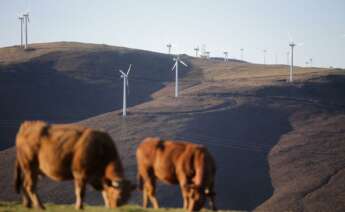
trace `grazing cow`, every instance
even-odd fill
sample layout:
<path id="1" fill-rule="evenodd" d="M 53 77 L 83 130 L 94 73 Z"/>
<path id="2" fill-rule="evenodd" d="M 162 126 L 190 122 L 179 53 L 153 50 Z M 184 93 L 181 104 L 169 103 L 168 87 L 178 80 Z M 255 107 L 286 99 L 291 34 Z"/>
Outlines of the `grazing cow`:
<path id="1" fill-rule="evenodd" d="M 184 205 L 183 207 L 189 211 L 199 210 L 204 206 L 206 196 L 209 201 L 209 206 L 214 210 L 216 210 L 214 199 L 215 198 L 214 183 L 216 170 L 215 163 L 213 158 L 206 148 L 200 145 L 184 142 L 164 141 L 157 138 L 148 137 L 138 147 L 136 153 L 138 168 L 138 174 L 139 186 L 143 191 L 143 207 L 147 208 L 148 200 L 150 200 L 154 208 L 158 208 L 159 206 L 157 199 L 155 196 L 155 185 L 156 179 L 169 184 L 179 184 L 182 193 Z"/>
<path id="2" fill-rule="evenodd" d="M 42 121 L 26 121 L 21 125 L 16 137 L 16 149 L 15 188 L 18 194 L 23 188 L 23 204 L 27 207 L 31 207 L 31 203 L 35 208 L 44 209 L 44 208 L 36 192 L 36 186 L 39 175 L 44 175 L 56 181 L 70 180 L 74 180 L 76 200 L 76 209 L 83 209 L 83 200 L 87 183 L 91 184 L 96 190 L 101 190 L 106 206 L 113 208 L 124 204 L 128 201 L 133 186 L 124 176 L 124 170 L 115 145 L 112 139 L 107 133 L 76 125 L 50 125 Z"/>

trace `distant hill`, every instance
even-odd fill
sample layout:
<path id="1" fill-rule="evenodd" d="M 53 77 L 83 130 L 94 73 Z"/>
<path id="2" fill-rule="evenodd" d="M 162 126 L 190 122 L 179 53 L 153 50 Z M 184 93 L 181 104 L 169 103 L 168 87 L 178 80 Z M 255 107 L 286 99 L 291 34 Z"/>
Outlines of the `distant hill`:
<path id="1" fill-rule="evenodd" d="M 98 45 L 66 43 L 40 45 L 56 45 L 77 46 L 55 54 L 51 67 L 59 67 L 60 58 L 66 68 L 53 68 L 52 82 L 62 76 L 72 80 L 76 83 L 74 95 L 69 96 L 70 103 L 64 104 L 49 99 L 49 95 L 34 98 L 42 102 L 34 102 L 38 108 L 25 109 L 24 104 L 25 91 L 32 95 L 38 93 L 41 89 L 30 90 L 14 93 L 14 98 L 21 103 L 18 107 L 8 103 L 7 111 L 1 109 L 1 114 L 11 113 L 13 118 L 23 110 L 28 111 L 20 116 L 39 114 L 39 118 L 57 120 L 63 116 L 79 114 L 73 121 L 82 119 L 79 124 L 106 130 L 115 141 L 126 169 L 126 175 L 135 180 L 136 173 L 135 150 L 138 143 L 146 136 L 157 136 L 174 139 L 191 141 L 205 145 L 215 157 L 217 164 L 217 176 L 216 180 L 217 202 L 220 209 L 266 211 L 345 211 L 345 172 L 344 168 L 345 154 L 345 70 L 296 67 L 293 83 L 287 83 L 288 67 L 283 65 L 262 65 L 232 61 L 225 63 L 219 59 L 209 60 L 184 56 L 184 60 L 189 64 L 189 70 L 182 70 L 181 83 L 181 97 L 173 98 L 173 72 L 169 71 L 171 64 L 171 56 L 144 51 Z M 19 200 L 19 196 L 14 193 L 10 183 L 15 155 L 13 147 L 0 152 L 0 201 Z M 45 201 L 60 203 L 74 203 L 73 182 L 57 183 L 44 179 L 39 186 L 39 193 Z M 131 87 L 129 115 L 125 118 L 120 115 L 121 91 L 121 82 L 113 67 L 119 67 L 125 69 L 128 63 L 133 63 L 138 70 L 132 74 L 139 87 Z M 159 186 L 157 194 L 162 206 L 177 207 L 182 206 L 178 187 Z M 25 59 L 21 52 L 17 57 L 2 56 L 1 72 L 9 75 L 11 68 L 17 65 L 24 70 L 30 70 L 30 65 L 37 57 Z M 90 204 L 102 204 L 101 195 L 88 188 L 85 201 Z M 116 58 L 128 58 L 126 63 L 119 59 L 107 66 L 108 62 L 102 62 L 100 55 L 105 55 L 103 48 L 112 49 L 114 56 L 109 56 L 109 62 Z M 30 72 L 10 79 L 34 80 L 36 73 Z M 105 85 L 104 89 L 94 95 L 90 95 L 95 89 L 94 85 Z M 141 194 L 135 193 L 131 201 L 139 204 Z M 73 49 L 84 47 L 86 53 L 75 53 Z M 6 77 L 7 86 L 18 86 Z M 0 93 L 2 99 L 10 98 L 8 93 Z M 66 80 L 62 78 L 61 83 L 56 83 L 60 89 Z M 80 98 L 78 94 L 83 94 L 86 101 L 76 100 Z M 37 58 L 51 58 L 48 53 Z M 132 57 L 130 52 L 137 52 L 138 56 Z M 61 109 L 53 110 L 57 102 Z M 83 111 L 78 103 L 82 102 Z M 123 50 L 126 57 L 121 57 Z M 94 71 L 101 66 L 105 68 Z M 37 80 L 35 85 L 43 81 Z M 118 102 L 108 102 L 113 99 Z M 47 86 L 38 88 L 51 88 Z"/>

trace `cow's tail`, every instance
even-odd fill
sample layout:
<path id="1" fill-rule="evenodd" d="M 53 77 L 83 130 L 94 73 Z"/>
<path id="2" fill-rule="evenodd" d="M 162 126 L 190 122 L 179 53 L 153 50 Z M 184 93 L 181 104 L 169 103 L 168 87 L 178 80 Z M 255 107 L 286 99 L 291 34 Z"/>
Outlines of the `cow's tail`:
<path id="1" fill-rule="evenodd" d="M 19 163 L 17 159 L 16 159 L 15 163 L 14 178 L 14 186 L 16 193 L 20 193 L 20 192 L 22 185 L 22 171 Z"/>
<path id="2" fill-rule="evenodd" d="M 194 151 L 194 156 L 193 158 L 195 174 L 194 183 L 196 186 L 200 186 L 205 182 L 203 182 L 205 167 L 205 153 L 203 148 L 197 148 L 195 152 Z"/>

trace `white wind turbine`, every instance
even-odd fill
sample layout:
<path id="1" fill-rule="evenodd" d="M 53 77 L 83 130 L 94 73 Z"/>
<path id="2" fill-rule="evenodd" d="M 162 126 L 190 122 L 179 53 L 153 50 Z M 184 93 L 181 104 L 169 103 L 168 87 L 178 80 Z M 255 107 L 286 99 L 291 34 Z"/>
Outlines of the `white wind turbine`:
<path id="1" fill-rule="evenodd" d="M 294 55 L 294 47 L 297 46 L 301 46 L 304 44 L 302 43 L 296 44 L 293 40 L 291 36 L 290 35 L 289 33 L 290 41 L 289 45 L 291 48 L 291 56 L 290 69 L 289 80 L 287 81 L 291 82 L 293 81 L 293 77 L 292 74 L 293 76 L 294 63 L 293 65 Z"/>
<path id="2" fill-rule="evenodd" d="M 206 51 L 205 53 L 208 60 L 209 58 L 210 60 L 210 51 Z"/>
<path id="3" fill-rule="evenodd" d="M 127 73 L 125 73 L 121 70 L 118 71 L 121 73 L 121 78 L 123 78 L 123 110 L 122 115 L 125 116 L 126 116 L 126 111 L 127 95 L 126 88 L 127 90 L 127 86 L 129 90 L 128 76 L 130 72 L 132 65 L 131 63 L 128 69 Z"/>
<path id="4" fill-rule="evenodd" d="M 196 57 L 198 57 L 198 53 L 200 49 L 198 48 L 200 47 L 195 47 L 197 48 L 194 48 L 195 53 L 196 51 Z"/>
<path id="5" fill-rule="evenodd" d="M 170 44 L 167 44 L 168 52 L 168 54 L 172 54 L 171 53 L 172 44 L 168 43 Z"/>
<path id="6" fill-rule="evenodd" d="M 241 59 L 243 62 L 243 58 L 244 54 L 243 56 L 244 49 L 242 48 L 240 49 L 241 53 Z"/>
<path id="7" fill-rule="evenodd" d="M 19 15 L 21 16 L 18 16 L 18 18 L 20 21 L 21 36 L 21 42 L 20 46 L 22 49 L 23 45 L 23 25 L 24 19 L 23 15 Z"/>
<path id="8" fill-rule="evenodd" d="M 267 50 L 265 49 L 263 50 L 264 58 L 264 65 L 266 65 L 266 56 Z"/>
<path id="9" fill-rule="evenodd" d="M 228 60 L 228 52 L 226 51 L 222 52 L 224 53 L 224 61 L 227 62 Z"/>
<path id="10" fill-rule="evenodd" d="M 178 69 L 179 63 L 180 63 L 186 67 L 188 67 L 188 65 L 181 60 L 180 57 L 181 56 L 178 56 L 172 60 L 176 61 L 175 62 L 173 67 L 172 70 L 173 72 L 175 68 L 175 97 L 178 97 L 178 84 L 179 86 L 178 81 Z"/>
<path id="11" fill-rule="evenodd" d="M 29 17 L 29 12 L 28 12 L 24 14 L 23 15 L 25 23 L 25 49 L 29 48 L 28 47 L 28 22 L 30 22 Z"/>

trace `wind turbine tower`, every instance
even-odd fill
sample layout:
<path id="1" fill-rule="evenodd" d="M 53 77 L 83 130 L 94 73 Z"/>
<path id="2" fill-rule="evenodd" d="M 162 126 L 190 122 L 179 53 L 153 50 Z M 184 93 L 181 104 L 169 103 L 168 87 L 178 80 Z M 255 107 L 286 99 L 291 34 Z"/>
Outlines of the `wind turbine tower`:
<path id="1" fill-rule="evenodd" d="M 309 60 L 310 67 L 313 67 L 313 59 L 311 57 Z"/>
<path id="2" fill-rule="evenodd" d="M 266 65 L 266 56 L 267 50 L 265 49 L 263 50 L 264 56 L 264 65 Z"/>
<path id="3" fill-rule="evenodd" d="M 196 51 L 196 57 L 198 57 L 198 53 L 200 49 L 198 48 L 200 47 L 195 47 L 197 48 L 194 48 L 195 53 Z"/>
<path id="4" fill-rule="evenodd" d="M 304 44 L 302 43 L 297 44 L 295 43 L 294 42 L 290 34 L 289 33 L 290 41 L 289 45 L 291 49 L 291 53 L 290 57 L 291 55 L 290 69 L 290 73 L 289 80 L 287 81 L 291 82 L 293 81 L 293 77 L 294 63 L 293 64 L 294 60 L 294 47 L 297 46 L 301 46 Z"/>
<path id="5" fill-rule="evenodd" d="M 206 51 L 205 53 L 208 60 L 209 58 L 210 60 L 210 51 Z"/>
<path id="6" fill-rule="evenodd" d="M 244 49 L 242 48 L 240 49 L 241 53 L 241 59 L 243 62 L 243 58 L 244 54 L 243 56 Z"/>
<path id="7" fill-rule="evenodd" d="M 121 73 L 121 77 L 123 80 L 123 107 L 122 116 L 126 117 L 125 116 L 127 115 L 126 111 L 127 101 L 127 88 L 129 88 L 128 77 L 129 74 L 132 66 L 130 63 L 129 69 L 128 67 L 127 73 L 125 73 L 121 70 L 118 71 Z"/>
<path id="8" fill-rule="evenodd" d="M 228 60 L 228 52 L 226 51 L 224 51 L 224 61 L 227 62 Z"/>
<path id="9" fill-rule="evenodd" d="M 28 47 L 28 28 L 29 16 L 29 12 L 28 12 L 24 14 L 23 15 L 25 23 L 25 49 L 29 48 Z"/>
<path id="10" fill-rule="evenodd" d="M 178 84 L 179 86 L 178 79 L 178 71 L 179 63 L 180 63 L 186 67 L 188 67 L 188 65 L 181 60 L 179 55 L 178 57 L 177 55 L 177 57 L 173 59 L 175 61 L 174 65 L 172 69 L 173 72 L 175 68 L 175 97 L 178 97 L 179 93 Z"/>
<path id="11" fill-rule="evenodd" d="M 20 21 L 21 36 L 21 42 L 20 46 L 22 49 L 23 45 L 23 27 L 24 17 L 22 16 L 18 16 L 18 18 Z"/>
<path id="12" fill-rule="evenodd" d="M 168 54 L 172 54 L 171 53 L 172 44 L 168 43 L 170 44 L 167 44 L 168 52 Z"/>
<path id="13" fill-rule="evenodd" d="M 290 71 L 289 82 L 292 82 L 293 78 L 292 80 L 293 68 L 293 61 L 294 51 L 293 51 L 295 46 L 297 45 L 292 41 L 291 41 L 289 45 L 291 48 L 291 58 L 290 67 Z"/>

